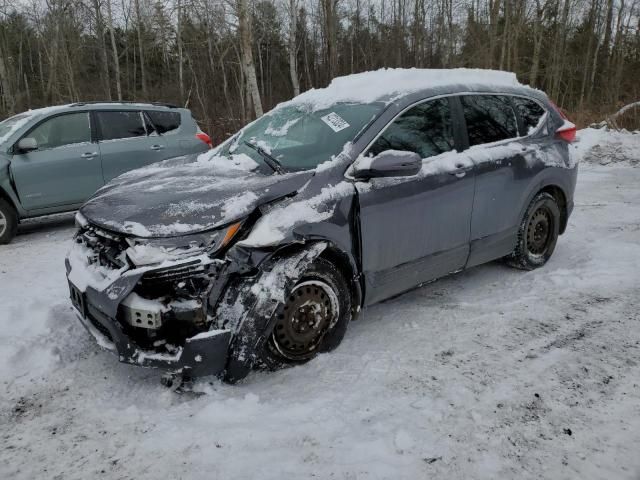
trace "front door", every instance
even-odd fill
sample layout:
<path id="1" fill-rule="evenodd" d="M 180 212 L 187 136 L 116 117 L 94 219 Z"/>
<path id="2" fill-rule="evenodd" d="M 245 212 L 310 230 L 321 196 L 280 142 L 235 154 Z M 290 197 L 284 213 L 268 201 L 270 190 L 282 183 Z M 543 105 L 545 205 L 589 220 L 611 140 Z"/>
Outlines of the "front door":
<path id="1" fill-rule="evenodd" d="M 424 102 L 411 108 L 395 119 L 383 132 L 364 155 L 373 156 L 385 150 L 413 151 L 423 157 L 423 168 L 417 176 L 402 178 L 381 178 L 355 183 L 358 192 L 361 233 L 362 266 L 365 278 L 367 305 L 402 292 L 420 284 L 464 267 L 469 251 L 469 233 L 475 181 L 471 161 L 453 151 L 457 148 L 451 103 L 447 97 Z"/>
<path id="2" fill-rule="evenodd" d="M 125 172 L 166 159 L 171 153 L 165 137 L 157 134 L 149 134 L 142 112 L 130 110 L 124 111 L 105 111 L 99 110 L 94 113 L 97 120 L 100 151 L 102 159 L 102 165 L 105 182 Z"/>
<path id="3" fill-rule="evenodd" d="M 48 118 L 26 133 L 23 138 L 35 138 L 38 149 L 27 152 L 15 151 L 11 161 L 11 169 L 19 198 L 24 208 L 29 211 L 83 203 L 92 194 L 103 185 L 103 180 L 98 145 L 92 142 L 90 123 L 90 116 L 88 112 L 76 112 L 63 114 Z"/>

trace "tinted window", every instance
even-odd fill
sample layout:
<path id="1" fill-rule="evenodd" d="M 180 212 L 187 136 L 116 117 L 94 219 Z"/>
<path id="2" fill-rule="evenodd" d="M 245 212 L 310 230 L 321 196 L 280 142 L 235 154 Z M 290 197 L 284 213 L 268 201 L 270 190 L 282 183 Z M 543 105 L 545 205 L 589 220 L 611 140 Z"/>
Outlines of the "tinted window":
<path id="1" fill-rule="evenodd" d="M 470 95 L 461 97 L 467 128 L 470 146 L 481 144 L 494 142 L 517 137 L 518 135 L 516 116 L 509 102 L 509 97 L 488 95 Z"/>
<path id="2" fill-rule="evenodd" d="M 79 112 L 70 114 L 61 115 L 50 118 L 37 126 L 25 136 L 35 138 L 38 145 L 38 149 L 43 149 L 54 148 L 66 145 L 91 142 L 91 133 L 89 119 L 89 114 L 86 112 Z"/>
<path id="3" fill-rule="evenodd" d="M 525 136 L 531 134 L 539 125 L 543 119 L 545 113 L 546 113 L 545 109 L 536 102 L 532 100 L 520 97 L 513 97 L 512 100 L 515 107 L 519 115 L 523 125 L 523 131 L 520 135 Z"/>
<path id="4" fill-rule="evenodd" d="M 154 111 L 147 111 L 146 113 L 153 124 L 149 130 L 150 131 L 154 130 L 161 134 L 164 134 L 170 132 L 179 128 L 181 118 L 180 113 L 176 112 Z"/>
<path id="5" fill-rule="evenodd" d="M 417 153 L 423 158 L 427 158 L 442 153 L 453 150 L 454 144 L 449 103 L 447 99 L 438 99 L 420 104 L 406 111 L 391 124 L 386 129 L 369 149 L 369 155 L 376 155 L 386 150 L 394 150 L 409 151 Z"/>
<path id="6" fill-rule="evenodd" d="M 101 140 L 109 140 L 143 136 L 147 135 L 142 120 L 140 112 L 134 111 L 100 111 L 96 112 L 97 116 Z"/>

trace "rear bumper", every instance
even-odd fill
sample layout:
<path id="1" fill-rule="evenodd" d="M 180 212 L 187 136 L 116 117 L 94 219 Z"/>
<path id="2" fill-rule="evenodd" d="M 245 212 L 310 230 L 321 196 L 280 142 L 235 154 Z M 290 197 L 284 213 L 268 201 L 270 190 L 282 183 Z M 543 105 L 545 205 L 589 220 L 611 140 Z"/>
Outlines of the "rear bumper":
<path id="1" fill-rule="evenodd" d="M 188 371 L 191 376 L 217 375 L 224 371 L 226 363 L 231 335 L 231 331 L 225 330 L 207 332 L 187 339 L 183 347 L 178 347 L 174 354 L 158 353 L 141 349 L 131 342 L 116 319 L 108 317 L 88 301 L 85 294 L 81 298 L 81 302 L 77 301 L 78 290 L 70 283 L 71 298 L 79 320 L 101 347 L 116 354 L 121 362 L 147 367 L 158 368 L 171 371 Z"/>

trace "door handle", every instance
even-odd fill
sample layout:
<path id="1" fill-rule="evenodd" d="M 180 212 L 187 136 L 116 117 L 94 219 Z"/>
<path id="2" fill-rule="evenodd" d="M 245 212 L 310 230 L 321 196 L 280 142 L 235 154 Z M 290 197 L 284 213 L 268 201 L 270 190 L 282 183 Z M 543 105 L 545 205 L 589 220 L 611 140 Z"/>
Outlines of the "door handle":
<path id="1" fill-rule="evenodd" d="M 86 152 L 82 154 L 81 157 L 87 159 L 92 159 L 97 156 L 97 152 Z"/>
<path id="2" fill-rule="evenodd" d="M 472 168 L 471 166 L 467 166 L 460 164 L 456 164 L 455 169 L 450 171 L 449 174 L 452 175 L 456 176 L 458 178 L 463 178 L 466 174 L 466 172 L 470 170 Z"/>
<path id="3" fill-rule="evenodd" d="M 165 148 L 164 145 L 155 144 L 150 147 L 151 150 L 160 151 L 158 150 L 163 150 Z"/>

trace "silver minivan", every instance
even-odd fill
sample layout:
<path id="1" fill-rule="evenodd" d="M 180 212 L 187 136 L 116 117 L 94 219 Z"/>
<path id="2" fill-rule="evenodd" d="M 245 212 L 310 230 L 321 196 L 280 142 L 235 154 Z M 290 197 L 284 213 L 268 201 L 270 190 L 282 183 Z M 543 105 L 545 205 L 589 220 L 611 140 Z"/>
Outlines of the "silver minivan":
<path id="1" fill-rule="evenodd" d="M 173 157 L 207 151 L 212 145 L 208 135 L 201 131 L 189 110 L 166 104 L 85 102 L 26 111 L 0 122 L 0 244 L 8 243 L 15 235 L 18 223 L 21 219 L 74 210 L 108 181 L 124 172 Z"/>

